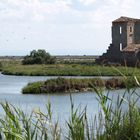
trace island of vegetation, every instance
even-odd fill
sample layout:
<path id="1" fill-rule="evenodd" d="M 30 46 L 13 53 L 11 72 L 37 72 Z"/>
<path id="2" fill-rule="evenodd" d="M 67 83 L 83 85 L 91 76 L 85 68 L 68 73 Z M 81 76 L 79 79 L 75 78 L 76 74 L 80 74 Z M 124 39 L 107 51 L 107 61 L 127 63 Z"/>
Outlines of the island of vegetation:
<path id="1" fill-rule="evenodd" d="M 96 88 L 109 89 L 118 89 L 127 88 L 127 86 L 132 87 L 130 88 L 137 87 L 138 85 L 138 79 L 130 77 L 124 78 L 113 78 L 104 80 L 99 78 L 83 78 L 79 79 L 75 78 L 65 78 L 59 77 L 55 79 L 51 79 L 44 81 L 35 82 L 33 83 L 29 83 L 27 86 L 22 89 L 22 93 L 24 94 L 28 94 L 28 93 L 32 94 L 49 93 L 64 93 L 79 92 L 83 92 L 92 91 Z"/>

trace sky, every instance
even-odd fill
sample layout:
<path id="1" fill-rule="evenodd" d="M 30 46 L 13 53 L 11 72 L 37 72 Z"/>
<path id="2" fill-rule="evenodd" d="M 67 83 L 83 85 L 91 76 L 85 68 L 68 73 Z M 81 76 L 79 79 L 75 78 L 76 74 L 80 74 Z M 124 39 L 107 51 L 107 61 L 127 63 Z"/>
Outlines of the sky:
<path id="1" fill-rule="evenodd" d="M 136 18 L 140 18 L 139 10 L 140 8 L 140 0 L 0 0 L 0 55 L 24 55 L 29 54 L 31 50 L 36 49 L 44 49 L 48 52 L 53 55 L 100 55 L 107 50 L 108 47 L 111 42 L 111 22 L 121 16 L 124 16 Z"/>

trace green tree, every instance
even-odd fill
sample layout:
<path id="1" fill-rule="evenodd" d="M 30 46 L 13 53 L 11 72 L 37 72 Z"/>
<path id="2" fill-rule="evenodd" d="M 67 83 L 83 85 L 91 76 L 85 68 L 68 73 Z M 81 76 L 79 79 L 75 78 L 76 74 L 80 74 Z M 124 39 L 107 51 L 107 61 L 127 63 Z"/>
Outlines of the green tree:
<path id="1" fill-rule="evenodd" d="M 38 49 L 40 50 L 34 50 L 30 52 L 30 55 L 25 56 L 22 62 L 22 64 L 26 65 L 31 64 L 52 64 L 56 62 L 56 58 L 51 56 L 49 53 L 44 50 Z"/>

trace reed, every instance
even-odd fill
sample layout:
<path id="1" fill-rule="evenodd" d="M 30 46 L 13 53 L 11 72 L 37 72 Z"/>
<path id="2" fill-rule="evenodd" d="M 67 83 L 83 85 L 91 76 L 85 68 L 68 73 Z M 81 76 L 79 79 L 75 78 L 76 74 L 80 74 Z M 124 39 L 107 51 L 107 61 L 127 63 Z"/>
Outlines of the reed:
<path id="1" fill-rule="evenodd" d="M 127 88 L 128 85 L 130 89 L 138 86 L 134 78 L 135 77 L 127 77 L 127 80 L 125 77 L 125 79 L 121 77 L 119 78 L 104 79 L 98 78 L 81 78 L 83 79 L 75 78 L 65 78 L 59 77 L 55 79 L 50 79 L 45 81 L 39 82 L 30 83 L 22 89 L 22 93 L 25 94 L 39 94 L 44 93 L 42 94 L 53 93 L 64 93 L 81 92 L 94 91 L 94 90 L 93 86 L 97 88 L 108 89 L 118 89 Z M 139 78 L 138 79 L 139 81 Z"/>
<path id="2" fill-rule="evenodd" d="M 115 101 L 110 95 L 108 90 L 108 94 L 103 94 L 102 88 L 98 88 L 93 84 L 90 85 L 94 90 L 97 96 L 96 96 L 100 107 L 100 111 L 91 119 L 88 118 L 87 113 L 87 108 L 80 109 L 79 107 L 75 107 L 73 101 L 72 96 L 70 96 L 71 104 L 71 109 L 70 116 L 68 120 L 66 120 L 66 126 L 63 130 L 59 125 L 59 121 L 53 119 L 53 114 L 51 109 L 51 105 L 50 101 L 46 106 L 47 113 L 44 113 L 39 110 L 33 110 L 31 113 L 27 114 L 20 109 L 6 102 L 0 104 L 3 109 L 5 113 L 4 115 L 0 117 L 0 139 L 7 140 L 59 140 L 63 139 L 72 140 L 140 140 L 140 110 L 139 106 L 140 100 L 140 96 L 139 91 L 134 88 L 131 88 L 130 79 L 124 75 L 124 79 L 124 83 L 126 90 L 121 96 L 120 93 Z M 139 87 L 140 86 L 139 79 L 135 76 L 133 76 L 131 82 Z M 62 83 L 65 81 L 61 81 Z M 93 109 L 94 111 L 94 106 Z"/>

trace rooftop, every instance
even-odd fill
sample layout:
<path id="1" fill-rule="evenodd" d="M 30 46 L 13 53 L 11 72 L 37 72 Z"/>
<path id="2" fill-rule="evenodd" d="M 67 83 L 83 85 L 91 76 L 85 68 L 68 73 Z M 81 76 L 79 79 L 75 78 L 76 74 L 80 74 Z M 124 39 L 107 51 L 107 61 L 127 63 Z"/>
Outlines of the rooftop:
<path id="1" fill-rule="evenodd" d="M 113 23 L 124 22 L 125 22 L 134 21 L 132 22 L 140 21 L 140 19 L 133 18 L 127 17 L 125 17 L 121 16 L 121 17 L 113 21 Z"/>

